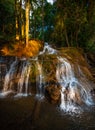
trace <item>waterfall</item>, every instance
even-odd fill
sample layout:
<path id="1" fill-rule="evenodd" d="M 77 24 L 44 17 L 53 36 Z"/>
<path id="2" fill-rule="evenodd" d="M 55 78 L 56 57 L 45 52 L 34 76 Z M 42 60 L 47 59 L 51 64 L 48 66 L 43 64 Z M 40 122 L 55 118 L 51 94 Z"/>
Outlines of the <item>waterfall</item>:
<path id="1" fill-rule="evenodd" d="M 35 85 L 33 91 L 36 91 L 36 97 L 40 98 L 41 99 L 46 96 L 50 97 L 48 98 L 56 101 L 60 100 L 60 109 L 67 112 L 72 111 L 74 112 L 79 111 L 80 106 L 87 105 L 91 105 L 92 103 L 92 97 L 90 92 L 92 87 L 88 78 L 83 70 L 83 65 L 86 65 L 84 62 L 82 66 L 81 63 L 80 65 L 77 58 L 73 52 L 73 56 L 68 53 L 66 53 L 63 49 L 58 51 L 59 50 L 54 49 L 47 43 L 45 43 L 45 47 L 44 45 L 43 51 L 39 52 L 39 55 L 35 57 L 29 59 L 23 58 L 24 59 L 17 58 L 10 64 L 8 68 L 9 68 L 5 76 L 3 88 L 1 96 L 10 94 L 8 93 L 12 93 L 16 96 L 26 96 L 30 94 L 29 92 L 29 88 L 33 85 Z M 74 55 L 75 57 L 75 62 L 72 61 Z M 32 83 L 32 75 L 34 80 Z M 84 67 L 87 68 L 87 66 Z M 1 73 L 0 76 L 2 75 Z"/>
<path id="2" fill-rule="evenodd" d="M 86 79 L 86 78 L 82 72 L 82 70 L 80 73 L 80 68 L 78 68 L 79 72 L 80 74 L 81 72 L 81 76 L 80 79 L 78 79 L 74 72 L 74 68 L 73 66 L 66 58 L 58 57 L 58 63 L 59 61 L 56 72 L 56 77 L 61 87 L 61 101 L 60 108 L 65 111 L 72 111 L 74 112 L 79 111 L 77 105 L 79 105 L 83 104 L 83 103 L 88 105 L 92 103 L 92 101 L 91 96 L 89 92 L 90 92 L 90 88 L 89 84 Z"/>
<path id="3" fill-rule="evenodd" d="M 43 51 L 42 51 L 38 54 L 41 55 L 45 53 L 48 54 L 57 54 L 57 50 L 52 48 L 53 47 L 49 47 L 51 46 L 46 42 L 44 46 Z"/>
<path id="4" fill-rule="evenodd" d="M 17 57 L 15 61 L 13 61 L 13 62 L 10 66 L 10 67 L 5 76 L 3 89 L 2 92 L 1 96 L 6 96 L 11 93 L 13 93 L 18 94 L 15 96 L 27 96 L 28 94 L 28 89 L 29 77 L 31 69 L 31 66 L 28 60 L 20 60 L 22 59 L 18 60 Z M 15 82 L 16 80 L 16 84 Z"/>
<path id="5" fill-rule="evenodd" d="M 30 66 L 29 61 L 25 61 L 27 60 L 23 61 L 22 68 L 20 73 L 20 77 L 18 81 L 18 87 L 17 94 L 18 92 L 17 96 L 22 96 L 20 95 L 24 96 L 27 96 L 28 94 L 28 85 L 29 77 L 31 69 L 31 64 Z M 24 90 L 23 91 L 23 89 L 24 89 Z"/>
<path id="6" fill-rule="evenodd" d="M 4 75 L 6 72 L 6 61 L 7 60 L 3 59 L 2 55 L 0 58 L 0 82 L 2 82 L 2 81 L 5 77 L 5 75 Z"/>
<path id="7" fill-rule="evenodd" d="M 18 64 L 17 57 L 15 61 L 14 60 L 10 67 L 9 71 L 6 73 L 4 81 L 3 93 L 7 93 L 8 91 L 11 92 L 12 90 L 13 81 L 14 77 L 14 74 L 16 70 L 17 62 Z"/>
<path id="8" fill-rule="evenodd" d="M 38 59 L 36 62 L 37 68 L 36 81 L 36 87 L 37 89 L 36 96 L 42 98 L 44 97 L 44 77 L 43 72 L 42 65 L 43 64 L 39 63 Z"/>

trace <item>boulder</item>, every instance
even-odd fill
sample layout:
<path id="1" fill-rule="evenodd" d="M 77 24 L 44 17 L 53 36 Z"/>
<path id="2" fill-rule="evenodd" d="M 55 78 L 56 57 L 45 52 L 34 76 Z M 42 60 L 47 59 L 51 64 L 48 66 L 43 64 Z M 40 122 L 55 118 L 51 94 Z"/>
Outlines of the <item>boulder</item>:
<path id="1" fill-rule="evenodd" d="M 46 87 L 46 94 L 48 98 L 49 96 L 49 100 L 53 103 L 58 103 L 60 100 L 61 92 L 60 94 L 61 87 L 56 85 L 50 85 Z"/>

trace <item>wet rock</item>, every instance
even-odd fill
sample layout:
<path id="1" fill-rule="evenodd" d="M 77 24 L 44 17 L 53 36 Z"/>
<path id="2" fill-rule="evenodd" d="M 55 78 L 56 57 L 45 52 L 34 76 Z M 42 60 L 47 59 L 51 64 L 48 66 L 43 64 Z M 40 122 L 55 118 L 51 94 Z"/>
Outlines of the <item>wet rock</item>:
<path id="1" fill-rule="evenodd" d="M 60 91 L 61 87 L 56 85 L 50 85 L 46 87 L 46 94 L 52 103 L 57 103 L 60 99 L 61 94 Z"/>
<path id="2" fill-rule="evenodd" d="M 74 102 L 79 105 L 82 105 L 83 103 L 81 96 L 79 92 L 77 92 L 76 91 L 75 96 L 73 99 Z"/>
<path id="3" fill-rule="evenodd" d="M 92 89 L 91 92 L 92 95 L 95 95 L 95 89 Z"/>

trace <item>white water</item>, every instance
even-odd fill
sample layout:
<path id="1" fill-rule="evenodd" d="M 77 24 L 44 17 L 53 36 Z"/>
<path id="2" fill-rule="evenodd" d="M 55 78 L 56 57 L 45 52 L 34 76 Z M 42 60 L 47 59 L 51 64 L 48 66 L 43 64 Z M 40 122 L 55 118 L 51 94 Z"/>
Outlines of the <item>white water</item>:
<path id="1" fill-rule="evenodd" d="M 92 102 L 91 96 L 89 90 L 90 92 L 90 86 L 88 82 L 87 83 L 86 78 L 82 72 L 81 71 L 81 76 L 79 80 L 75 74 L 74 75 L 74 70 L 73 65 L 71 65 L 69 61 L 67 59 L 60 57 L 58 57 L 58 61 L 59 61 L 56 72 L 56 77 L 61 87 L 61 101 L 60 108 L 65 111 L 68 112 L 70 111 L 78 113 L 79 111 L 77 104 L 78 105 L 86 104 L 91 106 Z M 79 70 L 80 73 L 80 68 L 78 68 Z M 83 81 L 82 79 L 83 77 Z"/>
<path id="2" fill-rule="evenodd" d="M 25 60 L 18 61 L 17 57 L 15 61 L 14 60 L 10 67 L 8 72 L 6 73 L 4 83 L 3 89 L 1 94 L 0 95 L 2 96 L 6 96 L 11 93 L 15 93 L 15 94 L 17 93 L 16 97 L 17 96 L 27 96 L 28 94 L 28 89 L 29 77 L 31 69 L 31 65 L 30 65 L 29 61 Z M 17 85 L 14 84 L 15 80 L 17 80 L 17 84 L 16 82 Z M 20 66 L 19 67 L 19 62 L 21 62 Z"/>
<path id="3" fill-rule="evenodd" d="M 37 68 L 36 81 L 36 86 L 37 90 L 36 95 L 38 98 L 43 98 L 44 96 L 44 77 L 43 72 L 42 65 L 43 64 L 39 63 L 38 59 L 36 62 Z"/>
<path id="4" fill-rule="evenodd" d="M 91 87 L 89 82 L 86 78 L 85 74 L 82 71 L 79 65 L 76 66 L 78 72 L 75 73 L 75 68 L 74 64 L 72 64 L 64 57 L 58 56 L 58 51 L 54 49 L 49 45 L 46 43 L 42 52 L 39 53 L 40 56 L 46 54 L 55 54 L 58 60 L 58 61 L 55 74 L 56 76 L 57 81 L 61 87 L 60 94 L 61 94 L 61 98 L 60 109 L 67 112 L 71 111 L 72 112 L 76 112 L 76 113 L 80 112 L 80 107 L 78 106 L 84 105 L 82 104 L 91 105 L 92 103 L 92 101 L 90 93 Z M 6 96 L 11 93 L 15 93 L 17 94 L 16 97 L 21 96 L 25 96 L 29 95 L 29 90 L 28 92 L 29 86 L 29 81 L 31 70 L 31 65 L 29 60 L 25 59 L 21 59 L 20 61 L 17 59 L 10 65 L 10 68 L 8 72 L 6 74 L 4 82 L 3 90 L 0 96 Z M 36 67 L 36 97 L 40 98 L 40 99 L 44 97 L 45 87 L 45 76 L 43 70 L 43 61 L 40 61 L 37 56 L 34 60 L 32 57 L 31 61 L 32 63 L 32 60 L 35 61 Z M 17 86 L 15 86 L 14 80 L 15 76 L 17 79 Z M 14 88 L 16 87 L 16 89 L 14 92 Z M 19 61 L 20 62 L 20 66 L 19 63 Z"/>
<path id="5" fill-rule="evenodd" d="M 14 75 L 17 63 L 18 63 L 17 58 L 16 58 L 15 62 L 14 60 L 10 67 L 9 71 L 6 73 L 4 83 L 3 92 L 6 92 L 11 90 L 12 88 L 13 80 L 12 80 Z"/>
<path id="6" fill-rule="evenodd" d="M 45 45 L 43 51 L 42 51 L 38 54 L 41 55 L 45 53 L 48 54 L 57 54 L 57 50 L 53 49 L 48 43 L 45 43 Z"/>
<path id="7" fill-rule="evenodd" d="M 18 92 L 17 96 L 21 96 L 19 95 L 23 96 L 27 96 L 28 94 L 28 85 L 29 77 L 31 69 L 31 66 L 28 61 L 24 61 L 22 67 L 21 73 L 20 77 L 18 81 L 18 87 L 17 94 Z M 24 88 L 24 93 L 23 91 Z"/>

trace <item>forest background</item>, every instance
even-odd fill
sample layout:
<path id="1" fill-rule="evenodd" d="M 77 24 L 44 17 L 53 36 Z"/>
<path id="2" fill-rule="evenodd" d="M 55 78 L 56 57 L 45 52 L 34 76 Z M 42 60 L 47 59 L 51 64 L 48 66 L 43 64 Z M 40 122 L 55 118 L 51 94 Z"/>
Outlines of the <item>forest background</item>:
<path id="1" fill-rule="evenodd" d="M 11 47 L 11 44 L 20 43 L 18 44 L 28 46 L 29 40 L 32 39 L 39 40 L 44 42 L 48 42 L 50 44 L 59 48 L 62 47 L 74 47 L 81 48 L 86 52 L 95 52 L 95 0 L 58 0 L 53 2 L 55 3 L 52 4 L 47 2 L 47 0 L 0 0 L 0 46 L 1 48 L 6 45 L 10 47 Z"/>

